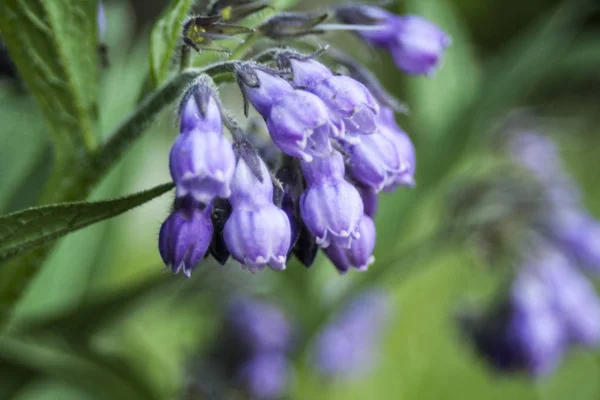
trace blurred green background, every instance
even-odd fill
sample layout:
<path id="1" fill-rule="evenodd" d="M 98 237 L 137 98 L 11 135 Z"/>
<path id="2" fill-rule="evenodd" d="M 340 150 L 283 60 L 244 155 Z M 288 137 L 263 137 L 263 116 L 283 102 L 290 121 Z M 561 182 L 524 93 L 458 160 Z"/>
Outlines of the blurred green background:
<path id="1" fill-rule="evenodd" d="M 378 228 L 377 261 L 369 272 L 339 276 L 322 255 L 309 271 L 294 263 L 283 274 L 270 271 L 257 275 L 242 273 L 234 261 L 223 267 L 209 263 L 196 269 L 190 281 L 164 273 L 156 245 L 159 227 L 170 211 L 171 193 L 115 218 L 92 226 L 63 238 L 20 301 L 7 332 L 22 321 L 56 313 L 109 296 L 115 291 L 149 279 L 169 281 L 132 303 L 113 303 L 106 309 L 114 318 L 93 335 L 90 348 L 104 357 L 94 365 L 104 365 L 128 383 L 138 380 L 149 386 L 157 398 L 176 398 L 187 379 L 186 364 L 202 349 L 209 347 L 220 317 L 218 304 L 234 289 L 242 288 L 272 299 L 304 322 L 315 308 L 327 310 L 352 284 L 367 279 L 392 290 L 396 314 L 382 344 L 378 366 L 366 378 L 355 381 L 323 382 L 312 372 L 304 357 L 299 357 L 290 394 L 292 399 L 596 399 L 600 398 L 600 354 L 572 352 L 554 376 L 534 382 L 524 377 L 503 377 L 490 370 L 461 338 L 454 319 L 466 302 L 483 304 L 499 283 L 499 272 L 491 270 L 459 241 L 448 237 L 448 246 L 433 245 L 427 252 L 396 259 L 397 250 L 427 239 L 442 218 L 446 195 L 456 184 L 486 168 L 492 158 L 486 134 L 506 112 L 527 105 L 553 121 L 546 127 L 561 145 L 568 167 L 584 190 L 586 206 L 600 217 L 600 187 L 597 183 L 600 113 L 600 26 L 597 10 L 551 0 L 503 1 L 455 0 L 404 0 L 396 9 L 425 15 L 449 32 L 454 39 L 442 69 L 434 78 L 409 77 L 397 71 L 384 54 L 368 65 L 411 109 L 410 115 L 398 117 L 418 148 L 417 187 L 383 195 L 376 223 Z M 148 41 L 150 28 L 166 1 L 107 1 L 109 67 L 101 72 L 101 132 L 110 132 L 135 106 L 148 69 Z M 0 80 L 0 209 L 3 213 L 29 207 L 44 175 L 32 168 L 46 153 L 44 124 L 33 100 L 14 82 Z M 29 349 L 13 348 L 0 364 L 0 398 L 31 399 L 72 399 L 115 398 L 110 389 L 79 370 L 76 361 L 36 351 L 33 343 Z M 91 199 L 114 198 L 169 181 L 168 152 L 177 131 L 171 106 L 93 192 Z M 77 346 L 78 327 L 72 327 L 71 333 L 47 338 L 42 342 L 52 349 L 56 342 L 79 355 L 88 353 Z M 22 375 L 16 367 L 20 358 L 29 360 Z M 556 19 L 560 29 L 541 34 Z M 331 41 L 352 48 L 340 35 Z M 300 9 L 324 4 L 302 1 Z M 560 25 L 563 17 L 577 22 Z M 366 61 L 370 54 L 355 54 Z M 100 312 L 87 318 L 101 318 Z"/>

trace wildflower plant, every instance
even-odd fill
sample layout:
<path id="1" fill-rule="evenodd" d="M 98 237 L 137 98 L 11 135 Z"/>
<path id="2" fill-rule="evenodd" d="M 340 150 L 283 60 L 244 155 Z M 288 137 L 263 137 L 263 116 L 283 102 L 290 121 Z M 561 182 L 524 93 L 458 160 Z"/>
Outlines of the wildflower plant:
<path id="1" fill-rule="evenodd" d="M 126 40 L 126 18 L 115 18 L 116 1 L 4 0 L 0 4 L 0 99 L 2 120 L 0 158 L 0 360 L 8 398 L 55 380 L 100 398 L 159 399 L 185 395 L 181 371 L 202 337 L 218 337 L 203 349 L 202 383 L 223 381 L 231 398 L 295 398 L 296 379 L 317 376 L 324 382 L 357 378 L 370 370 L 392 306 L 391 290 L 399 277 L 423 268 L 458 239 L 472 240 L 487 264 L 510 266 L 496 303 L 462 322 L 472 346 L 499 369 L 524 370 L 537 377 L 554 371 L 570 348 L 597 348 L 600 336 L 599 303 L 591 281 L 600 264 L 600 228 L 571 178 L 562 170 L 554 146 L 532 130 L 515 137 L 502 172 L 482 183 L 471 180 L 459 189 L 446 178 L 461 174 L 467 152 L 486 169 L 497 161 L 482 144 L 497 119 L 558 76 L 597 75 L 598 64 L 586 35 L 578 36 L 583 14 L 571 0 L 505 49 L 490 63 L 481 63 L 455 13 L 445 1 L 430 14 L 420 1 L 408 0 L 408 8 L 422 11 L 440 24 L 419 15 L 398 12 L 404 5 L 325 2 L 311 11 L 294 11 L 294 0 L 170 0 L 148 35 L 149 57 Z M 169 193 L 170 198 L 149 213 L 124 220 L 124 236 L 110 235 L 105 223 L 57 247 L 57 239 L 120 215 Z M 162 146 L 142 168 L 130 168 L 131 151 L 157 119 L 160 133 L 147 137 Z M 168 182 L 135 193 L 121 171 L 136 170 L 135 185 L 148 186 L 146 178 L 159 180 L 160 170 Z M 455 197 L 431 201 L 442 186 L 456 190 Z M 152 250 L 138 248 L 140 237 L 151 232 Z M 447 209 L 445 224 L 436 222 L 435 207 Z M 215 330 L 210 318 L 222 312 L 225 317 Z M 18 83 L 19 92 L 6 85 L 5 78 Z M 77 244 L 96 234 L 90 247 Z M 515 181 L 515 169 L 528 177 Z M 120 246 L 106 246 L 109 237 Z M 229 304 L 234 292 L 241 295 Z"/>

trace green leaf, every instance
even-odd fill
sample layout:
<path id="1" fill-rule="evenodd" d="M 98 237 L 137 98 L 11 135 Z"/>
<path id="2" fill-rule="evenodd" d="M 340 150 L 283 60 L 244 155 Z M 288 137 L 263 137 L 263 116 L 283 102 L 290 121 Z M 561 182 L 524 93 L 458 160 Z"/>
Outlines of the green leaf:
<path id="1" fill-rule="evenodd" d="M 158 86 L 174 75 L 177 71 L 175 70 L 176 64 L 174 61 L 174 52 L 181 40 L 180 36 L 182 32 L 183 22 L 193 2 L 192 0 L 172 0 L 167 8 L 160 17 L 152 30 L 150 41 L 150 65 L 152 78 L 155 86 Z"/>
<path id="2" fill-rule="evenodd" d="M 25 251 L 42 245 L 74 231 L 103 220 L 111 218 L 148 201 L 168 191 L 173 187 L 173 183 L 167 183 L 146 191 L 118 199 L 98 202 L 73 202 L 32 208 L 4 216 L 0 218 L 0 261 L 13 257 Z"/>
<path id="3" fill-rule="evenodd" d="M 114 290 L 110 293 L 105 293 L 76 306 L 52 315 L 45 315 L 39 319 L 25 320 L 19 323 L 15 329 L 21 334 L 33 335 L 51 332 L 69 338 L 73 341 L 87 340 L 89 336 L 104 327 L 128 314 L 134 306 L 147 296 L 180 281 L 176 281 L 161 274 L 160 276 L 151 278 L 122 289 Z"/>
<path id="4" fill-rule="evenodd" d="M 147 383 L 137 377 L 134 370 L 121 363 L 120 368 L 115 368 L 113 361 L 106 357 L 83 349 L 78 353 L 58 350 L 56 345 L 48 346 L 27 342 L 4 336 L 0 338 L 0 365 L 12 371 L 28 371 L 34 376 L 56 379 L 94 394 L 94 398 L 101 399 L 158 399 L 153 389 Z"/>
<path id="5" fill-rule="evenodd" d="M 64 154 L 81 156 L 93 146 L 97 111 L 98 74 L 97 67 L 97 26 L 96 22 L 97 0 L 82 0 L 75 2 L 67 0 L 2 0 L 0 4 L 0 32 L 18 69 L 20 74 L 35 97 L 54 135 L 59 154 L 64 159 Z"/>

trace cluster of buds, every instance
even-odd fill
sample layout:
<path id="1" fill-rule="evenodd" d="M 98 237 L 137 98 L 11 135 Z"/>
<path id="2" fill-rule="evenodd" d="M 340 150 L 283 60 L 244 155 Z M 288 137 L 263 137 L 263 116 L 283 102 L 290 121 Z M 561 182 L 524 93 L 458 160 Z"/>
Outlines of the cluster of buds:
<path id="1" fill-rule="evenodd" d="M 581 268 L 597 272 L 600 264 L 599 242 L 600 225 L 582 206 L 577 185 L 563 169 L 557 146 L 548 138 L 532 132 L 519 132 L 512 135 L 508 144 L 510 155 L 515 163 L 526 170 L 538 184 L 546 209 L 537 216 L 542 220 L 537 221 L 525 248 L 521 245 L 522 254 L 517 274 L 508 292 L 490 314 L 478 320 L 470 320 L 466 326 L 478 350 L 497 368 L 503 371 L 524 370 L 535 376 L 545 375 L 555 370 L 566 351 L 572 346 L 595 347 L 600 346 L 600 302 L 593 285 L 581 272 Z"/>
<path id="2" fill-rule="evenodd" d="M 246 115 L 250 104 L 264 120 L 270 139 L 256 137 L 254 130 L 244 133 L 222 105 L 211 79 L 204 75 L 186 92 L 179 108 L 180 134 L 171 150 L 170 169 L 176 189 L 175 209 L 161 229 L 160 251 L 164 261 L 175 272 L 182 270 L 187 276 L 208 252 L 221 264 L 231 256 L 250 272 L 258 272 L 267 267 L 281 271 L 292 254 L 308 267 L 312 264 L 320 247 L 342 274 L 350 269 L 366 270 L 373 261 L 376 234 L 373 219 L 379 192 L 393 190 L 401 186 L 413 187 L 416 163 L 414 147 L 409 137 L 395 122 L 394 111 L 396 104 L 373 77 L 357 63 L 352 64 L 351 76 L 338 75 L 316 59 L 322 52 L 310 55 L 301 54 L 291 49 L 277 49 L 266 53 L 270 58 L 263 63 L 252 61 L 234 61 L 229 64 L 243 96 Z M 264 25 L 271 30 L 281 28 L 283 22 L 291 19 L 288 14 L 273 18 Z M 232 133 L 233 144 L 223 134 L 223 125 Z"/>

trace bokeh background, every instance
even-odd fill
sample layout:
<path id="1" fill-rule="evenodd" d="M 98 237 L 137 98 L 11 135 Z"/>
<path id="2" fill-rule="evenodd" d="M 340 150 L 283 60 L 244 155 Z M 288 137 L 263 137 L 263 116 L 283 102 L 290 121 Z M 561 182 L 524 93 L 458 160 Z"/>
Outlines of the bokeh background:
<path id="1" fill-rule="evenodd" d="M 278 304 L 296 320 L 301 332 L 309 332 L 314 310 L 332 312 L 346 291 L 378 285 L 391 293 L 393 316 L 382 338 L 377 365 L 367 376 L 350 380 L 325 380 L 318 377 L 305 354 L 296 356 L 288 398 L 293 399 L 600 399 L 600 353 L 572 351 L 554 375 L 535 381 L 524 375 L 503 376 L 491 370 L 462 338 L 455 318 L 467 307 L 485 304 L 502 282 L 503 271 L 478 255 L 464 238 L 448 237 L 445 244 L 428 240 L 445 218 L 445 206 L 452 191 L 485 171 L 494 157 L 492 134 L 508 113 L 525 108 L 542 121 L 538 129 L 556 139 L 569 170 L 583 190 L 585 203 L 593 215 L 600 216 L 598 173 L 600 169 L 600 40 L 600 13 L 586 2 L 543 0 L 507 1 L 443 0 L 406 0 L 394 6 L 398 12 L 417 12 L 436 22 L 454 38 L 443 67 L 433 78 L 410 77 L 397 71 L 387 56 L 361 51 L 348 36 L 334 35 L 332 41 L 363 59 L 392 92 L 410 106 L 411 113 L 397 119 L 414 140 L 418 153 L 417 187 L 383 196 L 376 222 L 378 230 L 377 260 L 369 272 L 340 276 L 322 255 L 309 271 L 293 262 L 284 273 L 269 271 L 256 275 L 241 272 L 233 261 L 223 267 L 209 262 L 195 270 L 190 280 L 164 273 L 156 243 L 160 225 L 169 212 L 172 194 L 167 194 L 125 214 L 70 235 L 60 243 L 19 302 L 12 323 L 54 314 L 110 297 L 116 290 L 149 281 L 153 287 L 131 301 L 130 296 L 78 319 L 75 325 L 50 338 L 77 351 L 77 338 L 92 320 L 107 320 L 93 335 L 92 349 L 110 357 L 111 367 L 131 383 L 136 379 L 148 385 L 158 398 L 177 398 L 187 381 L 204 378 L 189 375 L 190 362 L 214 345 L 224 303 L 234 291 L 244 290 Z M 148 39 L 152 23 L 167 3 L 159 0 L 105 1 L 108 19 L 107 42 L 111 64 L 101 75 L 101 131 L 109 133 L 135 106 L 148 69 Z M 45 176 L 33 167 L 48 157 L 42 116 L 26 90 L 12 80 L 0 80 L 0 210 L 4 213 L 30 206 Z M 168 153 L 176 132 L 174 108 L 170 107 L 92 194 L 92 199 L 105 199 L 125 195 L 169 181 Z M 17 391 L 9 390 L 18 378 L 10 367 L 0 377 L 0 399 L 4 386 L 14 399 L 92 399 L 105 388 L 95 387 L 89 376 L 77 376 L 74 365 L 49 362 L 50 355 L 28 353 L 26 357 L 15 350 L 15 359 L 31 357 L 41 368 L 24 380 Z M 323 7 L 323 2 L 302 1 L 298 8 Z M 239 109 L 239 98 L 227 101 Z"/>

